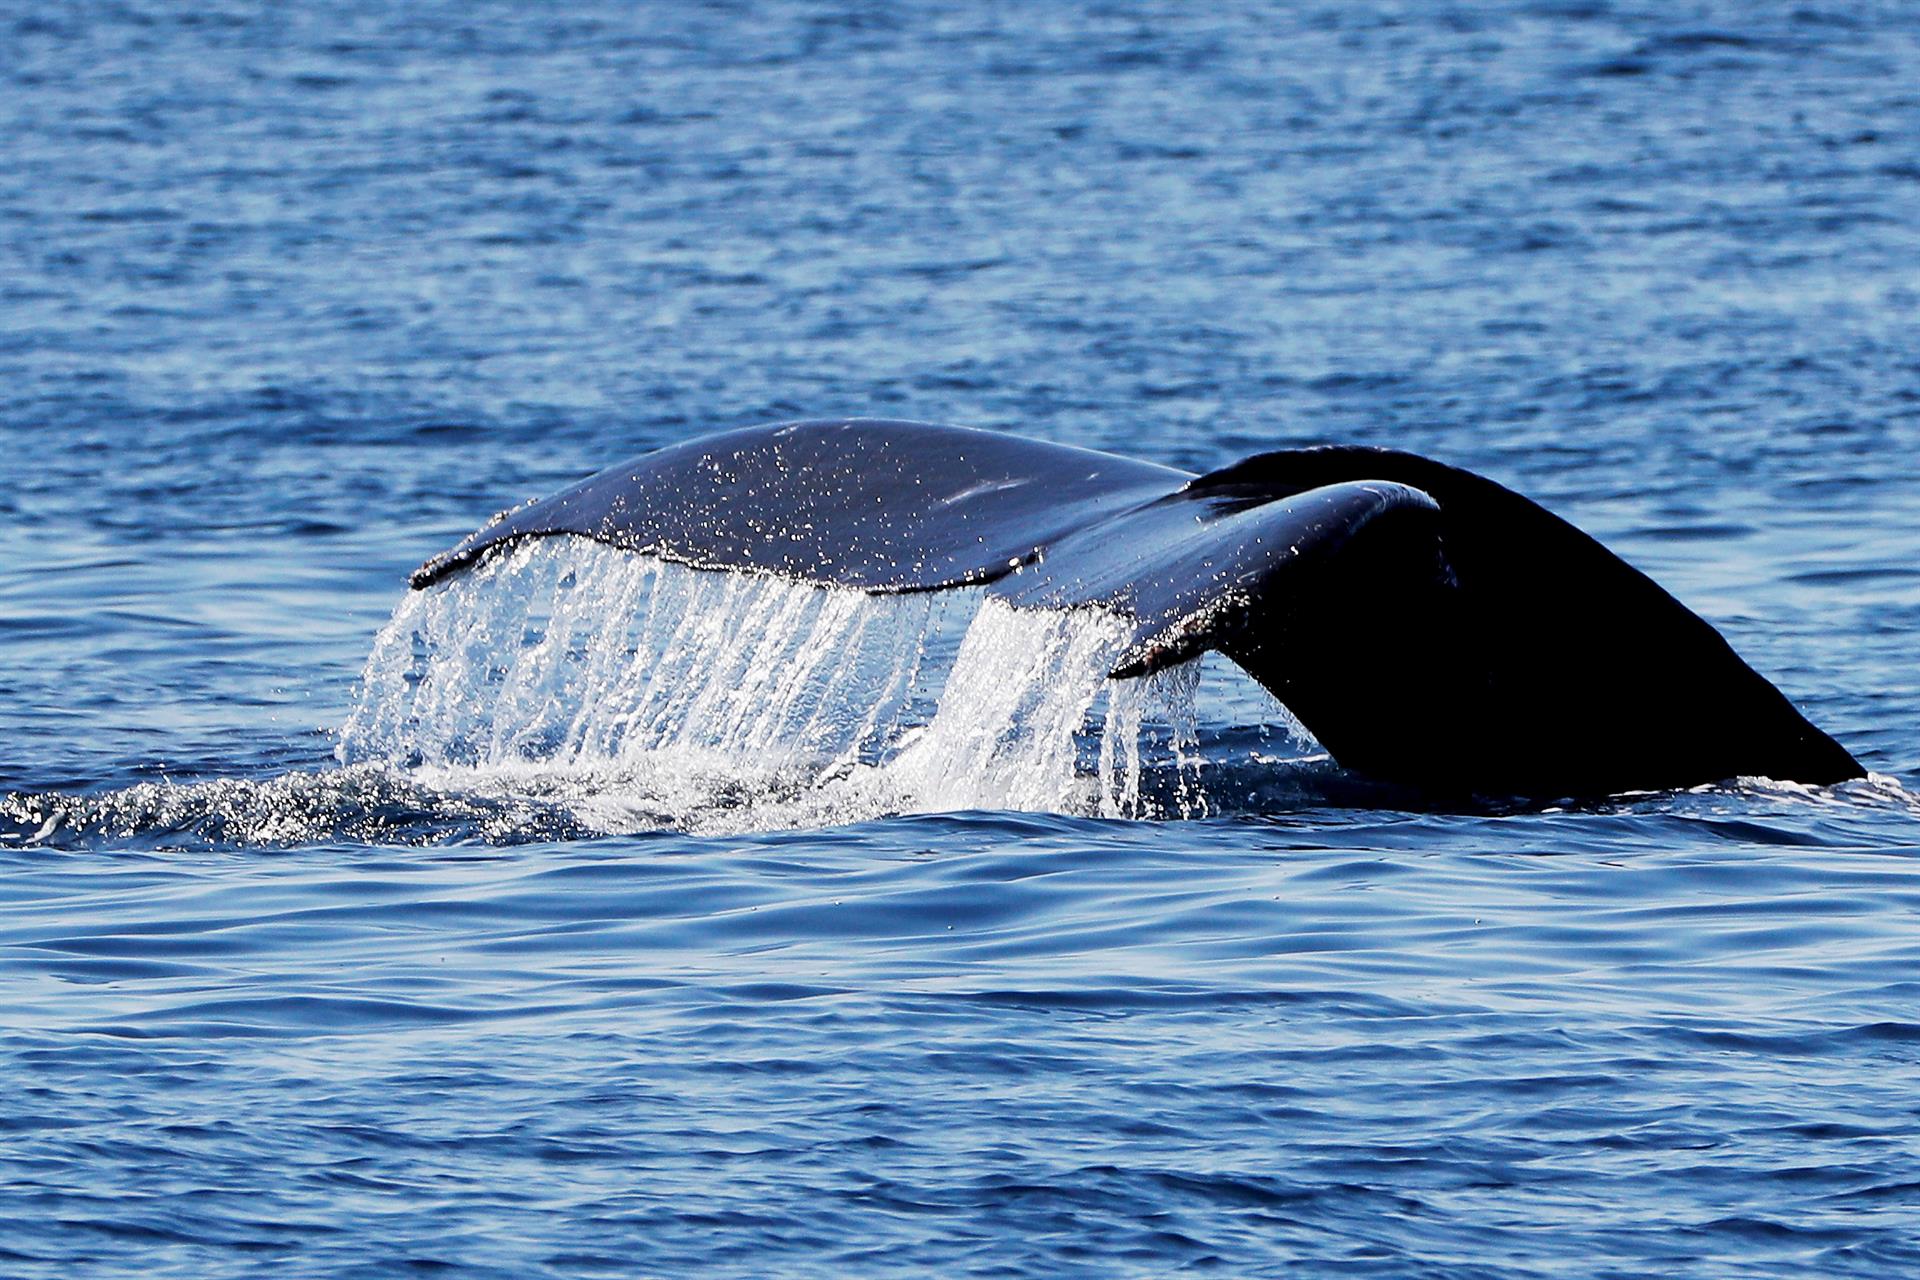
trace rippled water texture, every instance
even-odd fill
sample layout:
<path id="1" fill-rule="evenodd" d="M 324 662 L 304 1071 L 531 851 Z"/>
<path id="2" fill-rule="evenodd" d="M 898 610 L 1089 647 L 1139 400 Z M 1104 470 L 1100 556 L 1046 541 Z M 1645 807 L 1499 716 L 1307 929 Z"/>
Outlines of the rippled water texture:
<path id="1" fill-rule="evenodd" d="M 1920 1273 L 1920 678 L 1920 16 L 1897 4 L 511 5 L 0 4 L 0 1273 L 20 1277 L 1161 1275 L 1883 1277 Z M 414 597 L 403 575 L 497 510 L 652 446 L 780 418 L 878 414 L 959 422 L 1208 469 L 1259 449 L 1328 440 L 1397 445 L 1487 473 L 1585 526 L 1700 611 L 1875 775 L 1830 791 L 1753 780 L 1564 809 L 1435 812 L 1341 774 L 1223 662 L 1182 669 L 1150 690 L 1097 679 L 1110 632 L 1096 615 L 1019 615 L 968 596 L 893 602 L 674 570 L 560 539 Z"/>

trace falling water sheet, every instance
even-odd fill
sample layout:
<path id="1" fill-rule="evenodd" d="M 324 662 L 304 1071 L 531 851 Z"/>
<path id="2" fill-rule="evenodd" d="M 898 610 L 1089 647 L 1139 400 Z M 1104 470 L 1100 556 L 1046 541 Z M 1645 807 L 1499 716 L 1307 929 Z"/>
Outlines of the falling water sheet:
<path id="1" fill-rule="evenodd" d="M 1139 817 L 1159 810 L 1140 780 L 1157 724 L 1176 751 L 1190 750 L 1197 668 L 1121 683 L 1105 678 L 1127 635 L 1119 620 L 1098 610 L 1018 610 L 974 592 L 874 595 L 762 575 L 700 571 L 570 538 L 533 541 L 455 581 L 407 596 L 377 640 L 336 753 L 344 765 L 374 763 L 438 783 L 574 790 L 591 822 L 616 831 L 666 825 L 703 830 L 827 824 L 894 813 L 1003 808 Z M 1175 802 L 1187 814 L 1203 806 L 1196 789 Z"/>

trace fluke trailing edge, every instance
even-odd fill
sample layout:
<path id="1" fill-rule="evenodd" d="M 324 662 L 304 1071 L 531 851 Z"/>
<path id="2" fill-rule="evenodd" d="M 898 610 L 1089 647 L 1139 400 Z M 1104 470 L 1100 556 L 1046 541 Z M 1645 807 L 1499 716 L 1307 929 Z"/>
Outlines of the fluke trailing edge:
<path id="1" fill-rule="evenodd" d="M 977 586 L 1020 607 L 1102 606 L 1132 621 L 1134 633 L 1112 676 L 1140 676 L 1210 649 L 1220 650 L 1282 700 L 1344 767 L 1397 783 L 1487 795 L 1554 797 L 1685 786 L 1750 774 L 1822 785 L 1862 775 L 1860 764 L 1735 654 L 1714 628 L 1585 533 L 1491 480 L 1407 453 L 1336 446 L 1264 453 L 1206 475 L 985 431 L 900 421 L 850 420 L 787 424 L 711 435 L 639 457 L 503 516 L 414 572 L 411 585 L 423 589 L 522 539 L 569 533 L 698 568 L 761 572 L 884 594 Z"/>

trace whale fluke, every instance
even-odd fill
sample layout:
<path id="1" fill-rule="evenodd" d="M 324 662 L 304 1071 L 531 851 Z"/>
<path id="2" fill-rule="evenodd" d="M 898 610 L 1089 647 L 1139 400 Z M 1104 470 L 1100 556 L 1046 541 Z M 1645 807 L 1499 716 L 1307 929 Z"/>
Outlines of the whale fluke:
<path id="1" fill-rule="evenodd" d="M 1389 781 L 1448 792 L 1550 799 L 1686 786 L 1751 775 L 1823 785 L 1863 775 L 1860 765 L 1733 651 L 1713 627 L 1579 529 L 1493 481 L 1416 455 L 1375 448 L 1331 447 L 1266 452 L 1206 475 L 987 431 L 909 422 L 859 419 L 785 424 L 710 435 L 638 457 L 501 516 L 413 573 L 412 586 L 424 589 L 524 539 L 570 533 L 697 568 L 756 572 L 885 594 L 977 586 L 1019 607 L 1102 607 L 1132 622 L 1133 634 L 1112 675 L 1144 675 L 1211 649 L 1224 653 L 1279 698 L 1344 767 Z"/>

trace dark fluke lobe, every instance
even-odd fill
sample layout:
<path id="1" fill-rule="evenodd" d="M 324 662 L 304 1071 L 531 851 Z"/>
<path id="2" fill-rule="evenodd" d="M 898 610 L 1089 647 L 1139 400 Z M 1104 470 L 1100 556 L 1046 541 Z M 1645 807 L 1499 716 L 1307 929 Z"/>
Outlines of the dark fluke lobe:
<path id="1" fill-rule="evenodd" d="M 1099 604 L 1133 621 L 1133 639 L 1112 674 L 1138 676 L 1216 648 L 1280 698 L 1344 767 L 1387 780 L 1446 791 L 1534 797 L 1585 796 L 1699 784 L 1748 774 L 1821 785 L 1863 775 L 1858 763 L 1740 658 L 1712 626 L 1583 532 L 1494 481 L 1414 455 L 1375 448 L 1335 447 L 1267 452 L 1206 475 L 980 430 L 899 421 L 845 420 L 786 424 L 711 435 L 636 458 L 511 513 L 421 566 L 410 581 L 423 589 L 524 538 L 571 533 L 698 568 L 762 572 L 885 594 L 978 585 L 1018 606 L 1060 608 Z"/>

